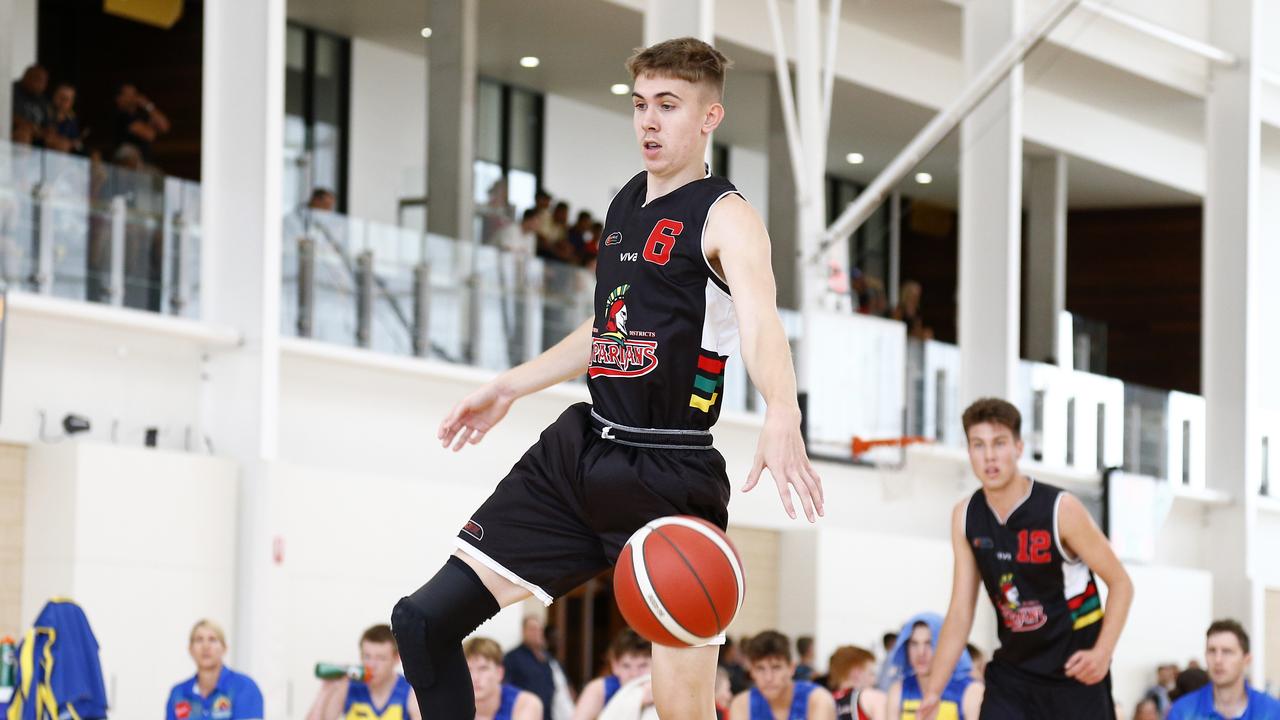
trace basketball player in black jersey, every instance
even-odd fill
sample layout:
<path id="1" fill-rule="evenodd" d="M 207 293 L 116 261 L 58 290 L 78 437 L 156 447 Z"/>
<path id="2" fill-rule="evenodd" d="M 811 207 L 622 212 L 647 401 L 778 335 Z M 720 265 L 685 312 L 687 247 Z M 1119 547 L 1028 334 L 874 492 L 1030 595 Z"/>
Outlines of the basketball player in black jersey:
<path id="1" fill-rule="evenodd" d="M 470 720 L 475 711 L 460 640 L 500 609 L 533 595 L 546 604 L 611 566 L 630 535 L 647 521 L 667 515 L 695 515 L 725 528 L 730 488 L 723 457 L 713 448 L 710 432 L 721 408 L 725 364 L 740 345 L 749 375 L 769 405 L 744 491 L 753 488 L 767 467 L 790 517 L 795 517 L 791 493 L 796 492 L 811 523 L 824 512 L 821 481 L 809 462 L 801 435 L 793 363 L 776 307 L 769 239 L 761 219 L 727 180 L 711 176 L 703 162 L 708 140 L 725 115 L 721 99 L 727 58 L 706 43 L 686 37 L 639 51 L 626 63 L 633 76 L 633 127 L 645 170 L 628 181 L 610 204 L 599 248 L 594 316 L 540 357 L 508 371 L 461 400 L 439 426 L 439 441 L 455 450 L 480 442 L 520 397 L 586 373 L 592 402 L 572 406 L 547 428 L 458 534 L 457 551 L 431 581 L 395 606 L 392 617 L 407 676 L 415 688 L 424 716 L 439 720 Z M 712 720 L 717 647 L 653 647 L 653 696 L 660 717 Z"/>
<path id="2" fill-rule="evenodd" d="M 988 398 L 973 403 L 963 415 L 971 466 L 983 487 L 954 508 L 952 523 L 954 570 L 952 597 L 917 717 L 929 720 L 937 710 L 939 698 L 971 631 L 980 579 L 994 605 L 1001 645 L 986 668 L 981 720 L 1057 719 L 1090 720 L 1115 717 L 1109 674 L 1110 662 L 1133 599 L 1133 584 L 1107 540 L 1078 499 L 1064 491 L 1024 476 L 1017 467 L 1022 451 L 1020 412 L 1009 402 Z M 1095 571 L 1110 592 L 1104 610 L 1094 579 Z"/>

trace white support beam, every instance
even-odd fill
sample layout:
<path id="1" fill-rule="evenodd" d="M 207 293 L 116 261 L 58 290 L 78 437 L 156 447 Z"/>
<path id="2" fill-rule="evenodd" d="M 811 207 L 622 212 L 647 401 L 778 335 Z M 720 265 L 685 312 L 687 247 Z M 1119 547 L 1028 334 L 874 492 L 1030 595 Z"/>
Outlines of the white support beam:
<path id="1" fill-rule="evenodd" d="M 1268 371 L 1260 357 L 1258 337 L 1269 330 L 1260 305 L 1260 286 L 1280 268 L 1262 267 L 1260 220 L 1261 129 L 1260 106 L 1260 79 L 1252 62 L 1215 68 L 1206 105 L 1207 176 L 1203 229 L 1202 393 L 1206 404 L 1206 456 L 1214 459 L 1205 475 L 1208 488 L 1228 494 L 1234 502 L 1209 513 L 1210 534 L 1214 537 L 1214 616 L 1238 618 L 1256 637 L 1267 637 L 1261 586 L 1255 580 L 1257 563 L 1275 561 L 1256 548 L 1257 503 L 1261 472 L 1261 439 L 1259 429 L 1259 390 L 1262 374 Z M 1261 51 L 1260 20 L 1263 0 L 1215 0 L 1210 17 L 1211 40 L 1245 58 L 1256 58 Z M 1254 681 L 1260 679 L 1260 645 L 1254 645 Z"/>
<path id="2" fill-rule="evenodd" d="M 963 120 L 961 127 L 958 336 L 961 355 L 960 402 L 964 406 L 981 397 L 1015 397 L 1019 353 L 1022 157 L 1022 111 L 1023 79 L 1021 63 L 1012 63 L 1008 73 Z M 1022 0 L 971 0 L 964 9 L 964 51 L 966 64 L 976 81 L 992 72 L 991 60 L 1006 57 L 1022 35 Z"/>
<path id="3" fill-rule="evenodd" d="M 1055 361 L 1065 367 L 1071 367 L 1070 357 L 1060 357 L 1057 347 L 1059 321 L 1065 309 L 1066 281 L 1067 203 L 1068 162 L 1065 155 L 1057 154 L 1053 156 L 1031 158 L 1028 163 L 1026 280 L 1026 349 L 1029 359 L 1040 362 Z"/>
<path id="4" fill-rule="evenodd" d="M 206 362 L 204 390 L 201 405 L 204 429 L 217 453 L 235 459 L 240 467 L 236 610 L 231 629 L 234 666 L 256 677 L 269 706 L 283 707 L 287 693 L 282 654 L 286 610 L 283 605 L 282 570 L 272 559 L 273 540 L 280 532 L 281 517 L 273 465 L 278 455 L 279 352 L 284 99 L 285 0 L 220 0 L 204 3 L 202 131 L 202 307 L 206 322 L 235 328 L 245 340 L 233 350 L 212 354 Z"/>

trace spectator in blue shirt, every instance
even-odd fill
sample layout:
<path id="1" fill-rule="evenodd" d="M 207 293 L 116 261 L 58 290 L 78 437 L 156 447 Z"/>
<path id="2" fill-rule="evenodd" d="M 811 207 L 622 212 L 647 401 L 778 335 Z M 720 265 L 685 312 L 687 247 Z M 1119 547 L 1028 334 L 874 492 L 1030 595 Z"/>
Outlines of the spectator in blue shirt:
<path id="1" fill-rule="evenodd" d="M 1214 621 L 1207 631 L 1206 648 L 1206 661 L 1211 682 L 1198 690 L 1181 697 L 1173 704 L 1167 720 L 1280 720 L 1280 702 L 1249 687 L 1245 680 L 1251 661 L 1249 636 L 1239 622 L 1232 620 Z"/>
<path id="2" fill-rule="evenodd" d="M 249 677 L 224 666 L 223 660 L 227 647 L 224 631 L 210 620 L 200 620 L 191 631 L 188 649 L 198 669 L 196 675 L 174 686 L 167 701 L 166 720 L 261 720 L 264 716 L 262 695 L 255 682 Z"/>

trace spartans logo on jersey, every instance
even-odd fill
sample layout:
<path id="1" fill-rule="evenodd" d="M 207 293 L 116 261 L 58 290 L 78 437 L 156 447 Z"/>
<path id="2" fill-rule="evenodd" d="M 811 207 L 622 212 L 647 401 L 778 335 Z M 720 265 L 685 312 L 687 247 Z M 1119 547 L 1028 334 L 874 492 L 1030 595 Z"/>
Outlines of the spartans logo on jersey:
<path id="1" fill-rule="evenodd" d="M 1006 627 L 1013 632 L 1031 632 L 1044 626 L 1047 622 L 1047 617 L 1041 604 L 1037 601 L 1021 601 L 1018 590 L 1013 580 L 1013 574 L 1008 573 L 1001 575 L 1000 586 L 1003 597 L 993 598 L 993 603 L 997 608 Z"/>
<path id="2" fill-rule="evenodd" d="M 654 333 L 642 333 L 628 330 L 628 313 L 626 295 L 630 288 L 629 284 L 624 284 L 611 291 L 605 302 L 605 319 L 603 331 L 593 338 L 589 377 L 639 377 L 647 374 L 658 366 L 656 340 L 635 340 L 632 335 L 646 335 L 652 337 Z"/>

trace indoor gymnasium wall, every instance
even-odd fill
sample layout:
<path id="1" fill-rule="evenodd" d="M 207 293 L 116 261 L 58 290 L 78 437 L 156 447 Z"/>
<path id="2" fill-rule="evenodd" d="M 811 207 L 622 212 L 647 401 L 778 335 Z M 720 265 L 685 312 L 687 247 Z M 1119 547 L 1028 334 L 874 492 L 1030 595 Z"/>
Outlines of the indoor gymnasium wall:
<path id="1" fill-rule="evenodd" d="M 113 717 L 144 717 L 153 714 L 173 684 L 195 672 L 187 650 L 189 633 L 197 618 L 212 618 L 234 636 L 233 604 L 236 585 L 237 466 L 224 458 L 75 441 L 32 446 L 28 455 L 24 529 L 25 559 L 22 587 L 22 622 L 29 626 L 48 599 L 61 596 L 73 599 L 84 609 L 100 645 L 100 655 Z"/>
<path id="2" fill-rule="evenodd" d="M 202 387 L 202 353 L 212 348 L 235 345 L 235 333 L 221 332 L 197 323 L 134 311 L 120 311 L 91 304 L 11 292 L 4 336 L 3 413 L 0 417 L 0 440 L 21 443 L 37 442 L 40 435 L 40 412 L 47 414 L 46 433 L 54 438 L 62 435 L 62 418 L 71 412 L 90 421 L 91 428 L 76 438 L 135 447 L 143 446 L 146 427 L 158 429 L 157 446 L 177 450 L 186 447 L 190 427 L 192 447 L 200 447 L 200 406 Z"/>
<path id="3" fill-rule="evenodd" d="M 27 622 L 22 613 L 21 603 L 23 582 L 26 467 L 26 446 L 0 443 L 0 637 L 9 636 L 17 638 Z"/>
<path id="4" fill-rule="evenodd" d="M 426 130 L 428 63 L 423 55 L 409 53 L 357 37 L 351 41 L 349 181 L 348 186 L 347 211 L 350 216 L 393 226 L 397 224 L 398 199 L 424 196 L 426 180 Z"/>
<path id="5" fill-rule="evenodd" d="M 616 97 L 618 110 L 614 112 L 554 94 L 545 96 L 544 114 L 543 183 L 555 200 L 565 199 L 574 217 L 579 209 L 589 210 L 594 217 L 603 218 L 613 197 L 626 181 L 643 169 L 640 155 L 634 142 L 629 142 L 634 136 L 629 108 L 630 98 Z"/>

